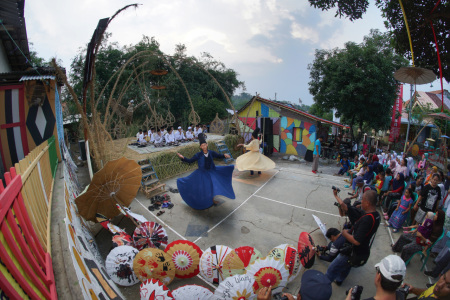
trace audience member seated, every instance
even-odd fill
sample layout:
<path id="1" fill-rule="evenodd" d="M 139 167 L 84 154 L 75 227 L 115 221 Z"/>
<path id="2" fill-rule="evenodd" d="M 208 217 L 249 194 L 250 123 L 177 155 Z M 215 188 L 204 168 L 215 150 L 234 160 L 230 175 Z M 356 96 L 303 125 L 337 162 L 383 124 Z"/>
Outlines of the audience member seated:
<path id="1" fill-rule="evenodd" d="M 161 129 L 155 134 L 154 135 L 154 146 L 157 147 L 162 147 L 164 143 L 164 137 Z"/>
<path id="2" fill-rule="evenodd" d="M 441 235 L 443 231 L 443 227 L 445 219 L 445 214 L 441 209 L 435 214 L 429 212 L 426 218 L 422 225 L 416 226 L 404 227 L 404 230 L 411 230 L 410 232 L 406 232 L 401 235 L 397 241 L 392 247 L 393 252 L 401 252 L 401 257 L 405 262 L 415 253 L 422 250 L 425 252 L 429 246 L 431 246 Z"/>
<path id="3" fill-rule="evenodd" d="M 419 296 L 416 298 L 407 298 L 410 299 L 423 299 L 421 300 L 429 299 L 450 300 L 450 269 L 448 271 L 441 275 L 438 281 L 428 289 L 424 288 L 420 288 L 414 287 L 412 285 L 405 283 L 409 288 L 409 294 L 413 294 Z"/>
<path id="4" fill-rule="evenodd" d="M 183 142 L 187 139 L 186 138 L 182 130 L 182 127 L 180 126 L 179 125 L 177 131 L 175 131 L 174 135 L 176 143 L 177 142 Z"/>
<path id="5" fill-rule="evenodd" d="M 192 132 L 192 127 L 188 127 L 188 130 L 186 132 L 186 140 L 188 141 L 192 141 L 194 140 L 194 136 Z"/>
<path id="6" fill-rule="evenodd" d="M 391 203 L 393 199 L 400 199 L 404 189 L 405 188 L 404 177 L 403 173 L 400 173 L 395 176 L 393 181 L 392 182 L 392 190 L 385 193 L 384 196 L 384 207 L 383 212 L 387 213 Z"/>
<path id="7" fill-rule="evenodd" d="M 438 185 L 440 181 L 440 177 L 437 173 L 433 175 L 430 184 L 426 184 L 422 190 L 420 195 L 413 209 L 416 213 L 414 221 L 414 224 L 423 222 L 428 211 L 435 212 L 437 209 L 438 203 L 441 196 L 441 190 Z"/>
<path id="8" fill-rule="evenodd" d="M 385 219 L 388 220 L 388 226 L 391 226 L 393 228 L 393 232 L 397 232 L 403 225 L 406 219 L 414 201 L 412 198 L 413 192 L 413 188 L 410 187 L 406 189 L 404 194 L 401 199 L 397 201 L 397 205 L 391 205 L 391 210 L 384 214 Z"/>

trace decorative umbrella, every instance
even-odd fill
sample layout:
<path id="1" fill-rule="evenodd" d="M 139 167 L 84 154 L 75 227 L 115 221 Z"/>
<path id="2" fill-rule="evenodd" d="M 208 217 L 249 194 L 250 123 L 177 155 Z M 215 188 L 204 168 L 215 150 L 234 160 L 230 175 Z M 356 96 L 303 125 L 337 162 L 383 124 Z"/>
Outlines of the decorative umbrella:
<path id="1" fill-rule="evenodd" d="M 276 260 L 272 257 L 265 257 L 267 258 L 259 259 L 255 260 L 251 265 L 247 267 L 247 271 L 246 275 L 253 276 L 255 281 L 253 284 L 253 291 L 256 293 L 260 288 L 272 286 L 272 295 L 281 292 L 286 285 L 289 275 L 289 273 L 282 261 Z"/>
<path id="2" fill-rule="evenodd" d="M 200 259 L 203 253 L 203 252 L 195 243 L 185 240 L 178 240 L 174 241 L 167 246 L 164 251 L 170 256 L 175 266 L 175 276 L 178 278 L 189 278 L 195 276 L 199 274 L 199 267 Z"/>
<path id="3" fill-rule="evenodd" d="M 154 69 L 156 70 L 152 70 L 149 72 L 153 75 L 159 76 L 168 74 L 168 71 L 163 69 Z"/>
<path id="4" fill-rule="evenodd" d="M 138 224 L 143 223 L 148 221 L 145 217 L 139 214 L 133 212 L 127 207 L 120 207 L 120 205 L 116 204 L 116 206 L 123 215 L 126 215 L 131 218 L 138 223 Z"/>
<path id="5" fill-rule="evenodd" d="M 267 257 L 283 262 L 286 269 L 288 270 L 289 274 L 288 282 L 292 281 L 296 278 L 299 273 L 301 269 L 301 265 L 300 260 L 297 249 L 293 245 L 283 244 L 278 246 L 277 246 L 270 251 Z"/>
<path id="6" fill-rule="evenodd" d="M 175 267 L 169 255 L 162 250 L 154 248 L 147 248 L 142 250 L 138 253 L 134 259 L 133 264 L 133 268 L 136 275 L 138 279 L 142 282 L 148 279 L 152 278 L 160 280 L 167 285 L 171 283 L 175 276 Z"/>
<path id="7" fill-rule="evenodd" d="M 322 222 L 318 217 L 313 214 L 312 215 L 313 217 L 323 234 L 326 240 L 328 241 L 328 237 L 327 239 L 326 235 L 327 230 L 325 224 L 323 223 Z"/>
<path id="8" fill-rule="evenodd" d="M 208 289 L 202 286 L 196 285 L 186 285 L 181 287 L 180 287 L 172 291 L 172 295 L 174 296 L 176 300 L 193 300 L 191 299 L 200 300 L 210 300 L 213 295 L 213 293 Z"/>
<path id="9" fill-rule="evenodd" d="M 435 140 L 431 138 L 427 138 L 426 140 L 431 142 L 435 142 Z"/>
<path id="10" fill-rule="evenodd" d="M 95 173 L 87 191 L 77 197 L 75 201 L 77 205 L 79 213 L 87 220 L 97 222 L 96 214 L 99 213 L 109 219 L 119 215 L 120 211 L 117 209 L 116 204 L 123 206 L 129 206 L 139 190 L 142 176 L 141 168 L 134 160 L 130 160 L 123 157 L 122 158 L 108 162 L 101 170 Z"/>
<path id="11" fill-rule="evenodd" d="M 120 246 L 129 246 L 133 247 L 135 246 L 133 240 L 131 236 L 124 232 L 121 233 L 115 234 L 114 234 L 112 239 L 113 245 L 112 247 L 114 248 Z"/>
<path id="12" fill-rule="evenodd" d="M 140 299 L 143 300 L 172 300 L 179 299 L 174 297 L 171 291 L 162 282 L 156 279 L 149 279 L 142 283 L 140 287 Z"/>
<path id="13" fill-rule="evenodd" d="M 223 269 L 222 267 L 224 277 L 227 277 L 239 274 L 244 274 L 247 266 L 257 259 L 263 257 L 259 251 L 252 247 L 247 246 L 243 246 L 235 249 L 228 254 L 225 258 L 223 264 Z"/>
<path id="14" fill-rule="evenodd" d="M 431 70 L 423 68 L 415 67 L 403 67 L 399 69 L 394 73 L 394 78 L 399 81 L 405 83 L 422 85 L 420 84 L 427 84 L 436 80 L 436 75 Z"/>
<path id="15" fill-rule="evenodd" d="M 255 280 L 252 276 L 239 274 L 225 279 L 214 292 L 214 296 L 210 299 L 219 300 L 223 300 L 227 299 L 232 300 L 244 300 L 255 299 L 256 295 L 253 289 L 253 285 Z"/>
<path id="16" fill-rule="evenodd" d="M 122 286 L 130 286 L 135 284 L 139 282 L 133 271 L 132 265 L 135 257 L 138 253 L 138 250 L 130 246 L 120 246 L 113 249 L 108 255 L 105 261 L 106 272 L 115 283 Z"/>
<path id="17" fill-rule="evenodd" d="M 222 270 L 223 266 L 223 262 L 227 254 L 229 254 L 233 249 L 226 246 L 220 245 L 215 245 L 205 250 L 201 256 L 199 270 L 200 268 L 200 273 L 204 278 L 210 282 L 217 284 L 225 278 Z"/>
<path id="18" fill-rule="evenodd" d="M 162 226 L 157 223 L 152 221 L 153 222 L 145 222 L 138 226 L 135 230 L 133 234 L 133 238 L 135 245 L 137 249 L 141 250 L 148 247 L 153 248 L 159 248 L 163 245 L 165 247 L 168 243 L 168 238 L 165 230 Z"/>
<path id="19" fill-rule="evenodd" d="M 298 243 L 298 251 L 300 259 L 301 262 L 304 267 L 309 269 L 313 266 L 315 259 L 315 247 L 314 242 L 311 237 L 307 232 L 301 232 Z"/>

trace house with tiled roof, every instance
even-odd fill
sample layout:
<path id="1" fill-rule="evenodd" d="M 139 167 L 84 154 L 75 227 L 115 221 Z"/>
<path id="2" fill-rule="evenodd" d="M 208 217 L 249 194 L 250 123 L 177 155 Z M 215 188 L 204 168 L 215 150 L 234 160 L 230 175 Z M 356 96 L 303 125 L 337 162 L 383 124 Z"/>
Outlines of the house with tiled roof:
<path id="1" fill-rule="evenodd" d="M 312 160 L 312 153 L 314 149 L 314 142 L 319 136 L 328 134 L 328 126 L 322 126 L 327 125 L 341 129 L 348 126 L 318 117 L 298 109 L 293 106 L 262 98 L 258 96 L 254 96 L 251 100 L 244 105 L 237 113 L 238 117 L 241 122 L 241 132 L 248 133 L 243 137 L 248 140 L 252 131 L 257 127 L 261 128 L 263 134 L 265 146 L 264 148 L 265 154 L 269 155 L 276 152 L 295 155 L 303 157 L 307 160 Z"/>

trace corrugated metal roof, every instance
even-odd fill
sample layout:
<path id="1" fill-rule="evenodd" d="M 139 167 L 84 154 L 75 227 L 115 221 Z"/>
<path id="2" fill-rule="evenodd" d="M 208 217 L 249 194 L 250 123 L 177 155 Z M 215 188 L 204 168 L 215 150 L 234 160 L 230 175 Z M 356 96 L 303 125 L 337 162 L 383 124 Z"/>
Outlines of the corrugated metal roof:
<path id="1" fill-rule="evenodd" d="M 55 80 L 55 76 L 53 75 L 24 75 L 26 76 L 22 76 L 19 81 L 39 80 L 41 80 L 46 79 Z"/>

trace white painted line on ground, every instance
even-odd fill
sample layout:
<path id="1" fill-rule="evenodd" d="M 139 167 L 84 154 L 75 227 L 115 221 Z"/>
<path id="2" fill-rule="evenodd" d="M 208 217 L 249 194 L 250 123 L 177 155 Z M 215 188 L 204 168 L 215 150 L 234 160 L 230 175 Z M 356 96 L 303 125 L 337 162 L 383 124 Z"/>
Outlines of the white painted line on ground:
<path id="1" fill-rule="evenodd" d="M 257 195 L 253 195 L 253 196 L 264 199 L 270 201 L 285 205 L 301 209 L 314 212 L 328 215 L 341 218 L 345 218 L 338 215 L 329 213 L 320 211 L 307 208 L 291 204 L 282 202 L 277 200 L 272 199 L 265 197 Z"/>
<path id="2" fill-rule="evenodd" d="M 243 202 L 231 212 L 224 218 L 219 222 L 207 231 L 206 233 L 209 233 L 223 222 L 235 212 L 242 206 L 253 196 L 265 186 L 275 175 L 279 173 L 279 171 L 278 171 L 272 175 L 265 183 L 252 194 Z M 196 243 L 203 237 L 201 236 L 195 240 L 194 243 Z"/>
<path id="3" fill-rule="evenodd" d="M 298 172 L 298 170 L 294 169 L 287 168 L 282 168 L 279 170 L 284 171 L 288 171 L 295 174 L 302 175 L 310 177 L 313 177 L 325 179 L 338 182 L 345 184 L 349 184 L 345 182 L 345 181 L 337 179 L 335 176 L 326 174 L 321 174 L 319 175 L 315 174 L 315 175 L 303 172 Z"/>
<path id="4" fill-rule="evenodd" d="M 161 224 L 165 226 L 181 238 L 181 239 L 186 240 L 188 240 L 168 225 L 162 220 L 156 216 L 153 212 L 149 211 L 148 210 L 137 198 L 134 199 L 152 215 L 157 219 L 160 223 Z M 215 290 L 217 287 L 212 284 L 205 279 L 204 279 L 200 274 L 196 276 L 199 278 Z"/>

